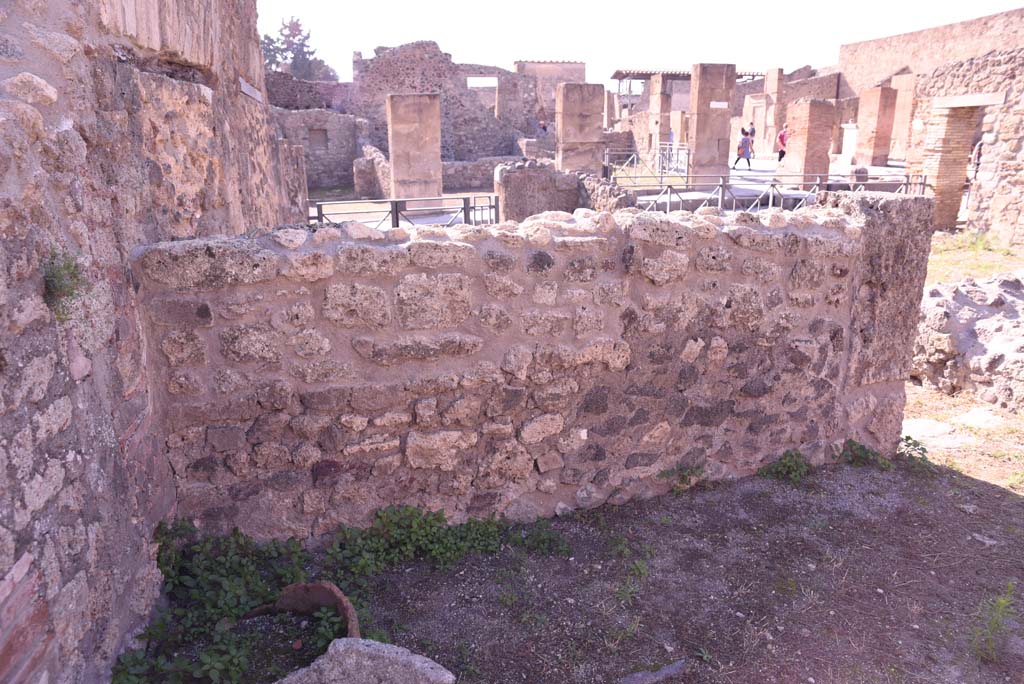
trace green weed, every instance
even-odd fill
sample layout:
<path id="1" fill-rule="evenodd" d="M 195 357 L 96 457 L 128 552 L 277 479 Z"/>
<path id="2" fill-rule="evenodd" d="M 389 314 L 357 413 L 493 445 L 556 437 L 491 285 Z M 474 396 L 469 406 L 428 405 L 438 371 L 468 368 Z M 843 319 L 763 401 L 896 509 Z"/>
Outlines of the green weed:
<path id="1" fill-rule="evenodd" d="M 51 253 L 41 264 L 44 281 L 44 300 L 58 321 L 63 322 L 70 318 L 70 304 L 81 295 L 86 282 L 77 261 L 73 255 L 65 251 Z"/>
<path id="2" fill-rule="evenodd" d="M 883 456 L 877 451 L 852 439 L 847 439 L 844 444 L 841 454 L 842 459 L 849 464 L 860 467 L 869 466 L 874 466 L 884 471 L 892 469 L 892 462 Z"/>
<path id="3" fill-rule="evenodd" d="M 811 471 L 812 467 L 809 461 L 799 450 L 792 449 L 785 451 L 779 459 L 759 469 L 758 474 L 763 477 L 789 481 L 793 485 L 798 485 L 805 476 Z"/>
<path id="4" fill-rule="evenodd" d="M 972 641 L 972 648 L 975 654 L 983 661 L 992 662 L 998 659 L 1001 646 L 1008 628 L 1007 622 L 1017 616 L 1014 607 L 1014 582 L 1008 582 L 1006 588 L 1001 594 L 982 603 L 978 612 L 979 625 L 974 630 Z"/>
<path id="5" fill-rule="evenodd" d="M 901 438 L 897 448 L 897 457 L 912 471 L 920 474 L 930 476 L 935 475 L 938 471 L 938 466 L 929 459 L 927 455 L 927 448 L 920 442 L 906 435 Z"/>

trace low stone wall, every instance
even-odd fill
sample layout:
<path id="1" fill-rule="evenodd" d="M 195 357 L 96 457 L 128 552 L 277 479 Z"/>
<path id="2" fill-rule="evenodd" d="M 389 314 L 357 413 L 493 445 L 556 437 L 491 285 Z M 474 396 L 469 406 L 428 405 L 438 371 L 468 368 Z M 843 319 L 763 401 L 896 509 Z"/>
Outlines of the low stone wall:
<path id="1" fill-rule="evenodd" d="M 495 514 L 518 520 L 664 492 L 672 483 L 658 474 L 668 469 L 698 467 L 711 479 L 741 476 L 794 447 L 821 463 L 848 436 L 889 452 L 899 439 L 906 381 L 930 242 L 930 201 L 924 198 L 862 194 L 821 197 L 813 210 L 751 214 L 616 212 L 545 213 L 519 225 L 426 227 L 380 235 L 359 225 L 281 230 L 270 236 L 164 242 L 139 250 L 133 261 L 148 342 L 147 359 L 158 437 L 175 473 L 179 514 L 194 518 L 209 531 L 238 528 L 259 538 L 326 534 L 340 524 L 362 524 L 377 508 L 398 503 L 445 510 L 452 520 Z"/>
<path id="2" fill-rule="evenodd" d="M 494 183 L 494 170 L 499 165 L 520 160 L 519 156 L 501 156 L 497 157 L 486 157 L 473 161 L 442 161 L 443 189 L 445 193 L 483 190 L 489 192 L 493 191 Z"/>
<path id="3" fill-rule="evenodd" d="M 498 166 L 494 172 L 494 190 L 498 197 L 501 220 L 520 221 L 538 213 L 550 210 L 572 212 L 579 208 L 593 209 L 599 211 L 614 211 L 635 205 L 636 201 L 634 194 L 617 186 L 614 182 L 602 179 L 590 174 L 557 170 L 552 162 L 529 160 Z"/>

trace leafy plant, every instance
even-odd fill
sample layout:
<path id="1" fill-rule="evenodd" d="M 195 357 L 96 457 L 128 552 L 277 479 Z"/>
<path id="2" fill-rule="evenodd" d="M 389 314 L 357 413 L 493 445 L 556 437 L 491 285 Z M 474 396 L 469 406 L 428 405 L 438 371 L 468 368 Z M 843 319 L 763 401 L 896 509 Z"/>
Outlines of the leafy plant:
<path id="1" fill-rule="evenodd" d="M 983 661 L 990 662 L 997 660 L 1004 636 L 1008 629 L 1007 622 L 1016 616 L 1016 612 L 1014 608 L 1014 582 L 1007 582 L 1006 589 L 1000 594 L 983 602 L 980 607 L 978 613 L 979 624 L 974 631 L 972 641 L 972 647 L 976 655 Z"/>
<path id="2" fill-rule="evenodd" d="M 247 669 L 249 660 L 250 650 L 249 646 L 243 644 L 240 638 L 228 632 L 221 631 L 216 633 L 213 643 L 199 654 L 198 662 L 193 671 L 193 675 L 202 681 L 214 684 L 240 684 Z"/>
<path id="3" fill-rule="evenodd" d="M 70 317 L 70 303 L 80 296 L 85 284 L 85 279 L 75 257 L 67 251 L 53 252 L 43 261 L 41 266 L 44 280 L 44 301 L 53 312 L 56 319 L 61 322 L 67 321 Z"/>
<path id="4" fill-rule="evenodd" d="M 503 530 L 502 524 L 494 520 L 471 520 L 459 526 L 447 526 L 444 511 L 423 512 L 413 507 L 399 506 L 378 510 L 372 525 L 366 529 L 342 528 L 329 548 L 326 555 L 334 577 L 344 587 L 360 588 L 364 586 L 368 578 L 398 564 L 418 559 L 427 559 L 444 568 L 471 553 L 493 554 L 500 550 Z"/>
<path id="5" fill-rule="evenodd" d="M 897 457 L 906 464 L 908 468 L 915 472 L 926 475 L 933 475 L 938 472 L 938 467 L 927 457 L 927 448 L 920 442 L 906 435 L 901 438 L 897 448 Z"/>
<path id="6" fill-rule="evenodd" d="M 867 466 L 873 466 L 883 470 L 889 470 L 893 467 L 890 460 L 884 457 L 877 451 L 852 439 L 847 439 L 844 443 L 842 451 L 840 455 L 843 460 L 849 464 L 860 467 Z"/>
<path id="7" fill-rule="evenodd" d="M 779 459 L 757 470 L 760 476 L 782 480 L 787 480 L 794 485 L 798 485 L 804 477 L 811 471 L 812 467 L 809 461 L 799 450 L 793 449 L 785 451 Z"/>
<path id="8" fill-rule="evenodd" d="M 318 651 L 323 652 L 335 639 L 347 636 L 347 625 L 343 617 L 334 610 L 328 607 L 321 607 L 313 616 L 315 627 L 314 643 Z"/>

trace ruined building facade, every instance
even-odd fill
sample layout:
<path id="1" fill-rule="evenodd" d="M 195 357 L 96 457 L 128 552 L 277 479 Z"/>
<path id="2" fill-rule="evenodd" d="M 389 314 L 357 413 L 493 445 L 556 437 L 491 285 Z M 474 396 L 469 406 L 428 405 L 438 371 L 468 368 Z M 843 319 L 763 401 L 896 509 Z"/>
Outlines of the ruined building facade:
<path id="1" fill-rule="evenodd" d="M 162 240 L 236 234 L 304 219 L 306 201 L 301 149 L 278 141 L 269 120 L 254 3 L 247 0 L 53 2 L 3 2 L 0 11 L 0 492 L 0 681 L 98 682 L 109 676 L 109 665 L 132 632 L 142 625 L 161 584 L 151 535 L 157 522 L 176 513 L 173 474 L 152 429 L 149 359 L 129 259 L 134 248 Z M 65 253 L 78 261 L 85 285 L 61 322 L 44 300 L 43 266 L 49 256 Z"/>

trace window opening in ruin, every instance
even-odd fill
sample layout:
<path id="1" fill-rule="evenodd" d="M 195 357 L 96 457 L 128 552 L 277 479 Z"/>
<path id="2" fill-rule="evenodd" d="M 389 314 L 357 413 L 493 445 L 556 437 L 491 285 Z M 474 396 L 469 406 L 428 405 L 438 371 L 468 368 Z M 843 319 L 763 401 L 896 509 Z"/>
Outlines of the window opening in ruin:
<path id="1" fill-rule="evenodd" d="M 328 148 L 328 138 L 326 129 L 314 129 L 309 129 L 309 144 L 311 149 L 314 150 L 326 151 Z"/>
<path id="2" fill-rule="evenodd" d="M 467 87 L 472 89 L 485 88 L 496 88 L 498 84 L 498 80 L 497 77 L 491 76 L 470 76 L 466 78 Z"/>

